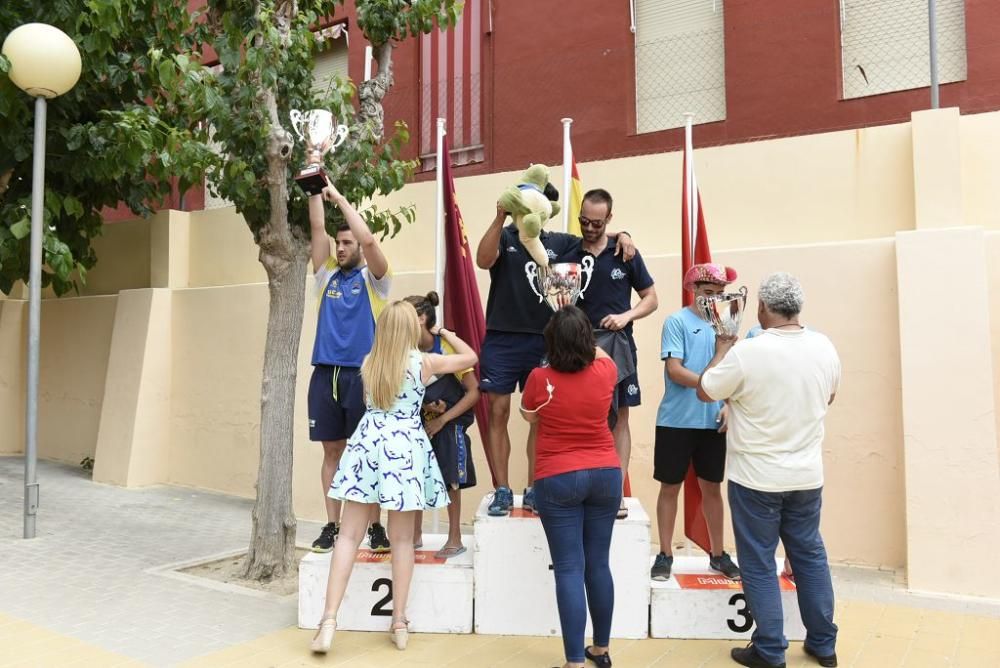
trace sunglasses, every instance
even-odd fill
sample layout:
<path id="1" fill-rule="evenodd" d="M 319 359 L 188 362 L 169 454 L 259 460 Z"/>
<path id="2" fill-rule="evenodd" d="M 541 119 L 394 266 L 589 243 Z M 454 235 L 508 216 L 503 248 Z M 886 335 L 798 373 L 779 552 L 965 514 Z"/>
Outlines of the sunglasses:
<path id="1" fill-rule="evenodd" d="M 587 218 L 583 216 L 579 216 L 578 221 L 581 227 L 587 227 L 598 228 L 603 227 L 607 223 L 607 219 L 602 219 L 594 220 Z"/>

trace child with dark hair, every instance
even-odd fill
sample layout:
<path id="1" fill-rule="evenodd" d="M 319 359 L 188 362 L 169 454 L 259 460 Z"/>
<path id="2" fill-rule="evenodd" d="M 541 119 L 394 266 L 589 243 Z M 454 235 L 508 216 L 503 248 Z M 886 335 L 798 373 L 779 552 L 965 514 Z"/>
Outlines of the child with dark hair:
<path id="1" fill-rule="evenodd" d="M 458 373 L 436 377 L 426 388 L 423 409 L 425 427 L 444 479 L 450 500 L 448 508 L 449 530 L 447 543 L 434 555 L 439 558 L 450 558 L 465 552 L 460 529 L 461 506 L 460 490 L 475 486 L 476 478 L 467 430 L 474 420 L 474 408 L 480 397 L 476 375 L 469 369 Z M 424 295 L 416 295 L 405 298 L 417 311 L 420 328 L 418 347 L 421 351 L 448 355 L 455 351 L 440 337 L 441 328 L 437 323 L 436 308 L 440 302 L 438 294 L 432 291 Z M 422 547 L 422 513 L 417 512 L 415 518 L 414 542 L 416 547 Z"/>

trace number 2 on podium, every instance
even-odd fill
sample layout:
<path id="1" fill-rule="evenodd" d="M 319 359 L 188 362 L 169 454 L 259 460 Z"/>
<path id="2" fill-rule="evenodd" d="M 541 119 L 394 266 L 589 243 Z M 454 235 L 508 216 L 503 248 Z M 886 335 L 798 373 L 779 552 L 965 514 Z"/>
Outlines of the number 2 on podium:
<path id="1" fill-rule="evenodd" d="M 378 578 L 372 583 L 371 592 L 378 592 L 381 587 L 385 586 L 387 590 L 386 594 L 373 605 L 371 612 L 371 616 L 392 616 L 392 609 L 385 607 L 391 603 L 393 592 L 391 579 L 387 578 Z"/>
<path id="2" fill-rule="evenodd" d="M 737 618 L 742 618 L 742 622 L 735 619 L 726 619 L 727 625 L 730 630 L 737 633 L 742 633 L 750 630 L 754 624 L 754 620 L 747 604 L 744 594 L 738 593 L 732 596 L 729 600 L 729 605 L 734 608 L 734 612 Z M 742 609 L 736 607 L 741 601 L 743 605 Z"/>

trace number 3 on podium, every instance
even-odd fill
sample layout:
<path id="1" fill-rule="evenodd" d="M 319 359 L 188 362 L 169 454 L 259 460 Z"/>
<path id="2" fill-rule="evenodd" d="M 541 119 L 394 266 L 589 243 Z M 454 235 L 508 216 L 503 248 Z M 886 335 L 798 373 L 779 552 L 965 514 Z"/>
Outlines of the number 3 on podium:
<path id="1" fill-rule="evenodd" d="M 733 607 L 737 619 L 727 618 L 727 625 L 730 630 L 737 633 L 742 633 L 750 630 L 754 624 L 754 620 L 747 604 L 744 594 L 738 593 L 732 596 L 729 600 L 729 605 Z M 737 603 L 743 603 L 742 608 L 737 607 Z M 739 622 L 738 618 L 743 618 Z"/>
<path id="2" fill-rule="evenodd" d="M 387 578 L 378 578 L 372 583 L 371 592 L 378 592 L 384 586 L 387 590 L 385 595 L 374 604 L 371 610 L 371 616 L 392 616 L 392 609 L 385 607 L 391 603 L 393 592 L 391 579 Z"/>

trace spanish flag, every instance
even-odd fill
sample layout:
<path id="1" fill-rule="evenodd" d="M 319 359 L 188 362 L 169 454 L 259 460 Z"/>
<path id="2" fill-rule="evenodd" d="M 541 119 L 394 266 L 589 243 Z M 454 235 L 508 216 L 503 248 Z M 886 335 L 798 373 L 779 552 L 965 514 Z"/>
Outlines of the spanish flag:
<path id="1" fill-rule="evenodd" d="M 574 155 L 572 162 L 572 166 L 570 186 L 570 191 L 567 195 L 568 215 L 568 233 L 582 238 L 582 232 L 579 221 L 582 206 L 583 194 L 583 189 Z"/>

